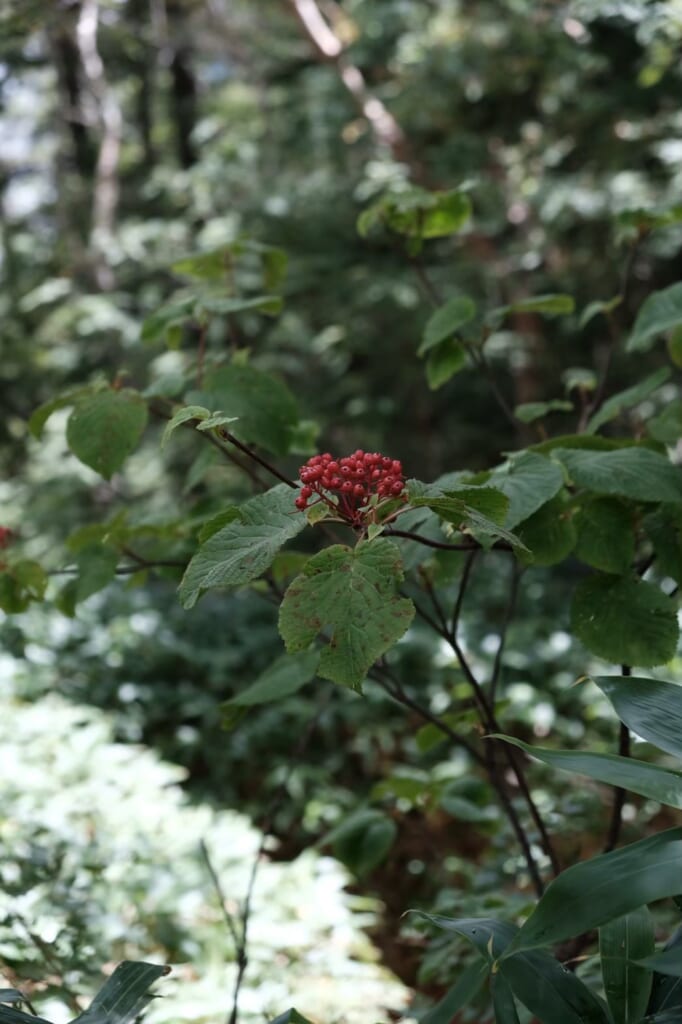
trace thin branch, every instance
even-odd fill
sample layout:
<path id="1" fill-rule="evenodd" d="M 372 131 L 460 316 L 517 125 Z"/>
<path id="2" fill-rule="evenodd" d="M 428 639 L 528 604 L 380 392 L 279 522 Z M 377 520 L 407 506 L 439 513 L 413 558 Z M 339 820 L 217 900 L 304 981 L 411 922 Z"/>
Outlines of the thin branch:
<path id="1" fill-rule="evenodd" d="M 240 451 L 254 461 L 272 475 L 293 489 L 298 488 L 295 483 L 273 465 L 246 445 L 239 441 L 236 437 L 226 430 L 221 430 L 220 433 L 223 438 L 228 441 Z"/>
<path id="2" fill-rule="evenodd" d="M 508 630 L 515 613 L 521 572 L 517 566 L 516 562 L 512 562 L 511 569 L 511 581 L 509 597 L 503 622 L 500 631 L 498 648 L 496 652 L 490 682 L 490 702 L 494 709 L 497 688 L 501 673 L 502 661 Z"/>
<path id="3" fill-rule="evenodd" d="M 436 541 L 422 535 L 410 531 L 406 531 L 389 527 L 384 530 L 384 535 L 389 536 L 395 536 L 414 541 L 423 545 L 439 550 L 468 552 L 481 550 L 481 546 L 474 541 L 460 544 L 454 544 Z M 503 541 L 498 541 L 486 550 L 501 550 L 512 551 L 512 546 Z"/>
<path id="4" fill-rule="evenodd" d="M 447 639 L 450 640 L 456 636 L 459 620 L 462 610 L 464 598 L 473 566 L 478 552 L 472 551 L 465 562 L 460 580 L 457 596 L 453 608 L 451 627 L 448 633 Z"/>
<path id="5" fill-rule="evenodd" d="M 420 566 L 418 572 L 419 577 L 422 582 L 424 588 L 429 596 L 433 609 L 437 617 L 443 631 L 447 633 L 448 627 L 447 622 L 443 608 L 436 594 L 432 583 L 426 571 Z"/>
<path id="6" fill-rule="evenodd" d="M 228 907 L 227 900 L 222 888 L 221 882 L 213 865 L 208 848 L 208 847 L 203 837 L 199 842 L 199 849 L 217 896 L 221 911 L 227 928 L 233 941 L 236 955 L 239 956 L 241 941 L 237 929 L 237 925 L 235 920 Z"/>

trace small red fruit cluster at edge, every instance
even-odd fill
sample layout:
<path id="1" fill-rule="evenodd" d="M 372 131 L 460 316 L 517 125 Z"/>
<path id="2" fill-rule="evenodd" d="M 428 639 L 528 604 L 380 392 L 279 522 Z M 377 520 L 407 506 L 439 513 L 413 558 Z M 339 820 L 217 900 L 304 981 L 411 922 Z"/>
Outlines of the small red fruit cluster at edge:
<path id="1" fill-rule="evenodd" d="M 312 456 L 300 470 L 300 478 L 303 485 L 295 503 L 297 508 L 302 511 L 309 506 L 311 498 L 316 496 L 343 516 L 353 522 L 360 521 L 359 509 L 366 505 L 373 495 L 386 499 L 400 497 L 405 487 L 401 462 L 376 452 L 370 453 L 359 449 L 350 455 L 336 460 L 330 453 Z M 336 498 L 335 502 L 330 501 L 329 494 Z"/>

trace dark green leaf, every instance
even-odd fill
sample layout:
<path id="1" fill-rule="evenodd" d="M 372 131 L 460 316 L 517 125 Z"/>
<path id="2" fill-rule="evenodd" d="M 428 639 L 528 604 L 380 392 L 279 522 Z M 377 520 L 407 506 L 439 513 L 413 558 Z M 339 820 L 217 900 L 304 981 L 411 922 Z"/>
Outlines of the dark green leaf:
<path id="1" fill-rule="evenodd" d="M 146 425 L 148 416 L 146 403 L 138 393 L 130 390 L 104 389 L 78 402 L 67 422 L 66 435 L 69 447 L 79 460 L 108 479 L 117 471 L 138 443 Z"/>
<path id="2" fill-rule="evenodd" d="M 679 945 L 664 950 L 651 955 L 646 956 L 632 957 L 637 960 L 637 964 L 651 971 L 655 971 L 661 974 L 682 979 L 682 949 Z M 653 938 L 652 940 L 652 950 L 653 948 Z"/>
<path id="3" fill-rule="evenodd" d="M 526 520 L 519 525 L 516 532 L 520 540 L 532 553 L 533 564 L 547 566 L 555 564 L 565 559 L 575 546 L 577 535 L 571 511 L 562 495 L 557 495 Z"/>
<path id="4" fill-rule="evenodd" d="M 149 963 L 124 961 L 116 969 L 97 994 L 86 1011 L 74 1019 L 70 1024 L 128 1024 L 136 1019 L 152 997 L 149 993 L 150 986 L 161 977 L 169 973 L 170 968 Z"/>
<path id="5" fill-rule="evenodd" d="M 319 651 L 313 650 L 284 655 L 272 663 L 257 679 L 252 685 L 227 702 L 229 705 L 250 706 L 277 700 L 295 693 L 313 678 L 316 672 L 320 656 Z"/>
<path id="6" fill-rule="evenodd" d="M 674 445 L 682 436 L 682 401 L 669 402 L 661 414 L 649 420 L 647 424 L 647 433 L 655 440 L 668 445 Z"/>
<path id="7" fill-rule="evenodd" d="M 448 991 L 441 1001 L 421 1018 L 421 1024 L 451 1024 L 460 1010 L 470 1002 L 481 989 L 489 973 L 489 966 L 484 962 L 477 960 L 463 971 L 457 981 Z"/>
<path id="8" fill-rule="evenodd" d="M 476 314 L 476 307 L 473 301 L 466 296 L 455 296 L 434 312 L 428 321 L 424 330 L 422 341 L 417 354 L 422 356 L 431 349 L 454 335 L 465 324 L 472 320 Z"/>
<path id="9" fill-rule="evenodd" d="M 682 828 L 673 828 L 625 847 L 580 863 L 564 871 L 551 883 L 505 954 L 505 958 L 517 952 L 555 943 L 598 927 L 653 901 L 670 896 L 679 891 L 682 859 Z"/>
<path id="10" fill-rule="evenodd" d="M 645 448 L 631 447 L 612 451 L 586 451 L 566 449 L 555 449 L 553 455 L 563 463 L 575 485 L 601 494 L 620 496 L 643 502 L 678 502 L 682 500 L 682 474 L 665 456 Z"/>
<path id="11" fill-rule="evenodd" d="M 682 282 L 678 282 L 666 288 L 649 295 L 642 305 L 637 316 L 632 332 L 626 344 L 626 352 L 645 351 L 651 348 L 657 336 L 677 326 L 682 323 Z"/>
<path id="12" fill-rule="evenodd" d="M 0 1004 L 0 1024 L 52 1024 L 44 1018 L 19 1010 L 11 1006 Z"/>
<path id="13" fill-rule="evenodd" d="M 538 402 L 526 403 L 516 406 L 514 413 L 515 417 L 522 422 L 528 424 L 546 416 L 552 412 L 568 412 L 572 411 L 574 407 L 572 402 L 564 400 L 551 400 L 546 402 Z"/>
<path id="14" fill-rule="evenodd" d="M 262 295 L 250 298 L 225 296 L 221 293 L 212 294 L 204 293 L 197 298 L 197 311 L 215 315 L 230 315 L 245 312 L 258 312 L 271 316 L 276 316 L 281 312 L 283 303 L 281 296 L 273 295 Z"/>
<path id="15" fill-rule="evenodd" d="M 648 907 L 643 906 L 599 928 L 599 947 L 605 994 L 614 1019 L 623 1024 L 638 1024 L 646 1011 L 652 984 L 652 971 L 631 962 L 647 956 L 654 950 L 654 935 L 653 924 Z"/>
<path id="16" fill-rule="evenodd" d="M 163 306 L 146 318 L 143 323 L 141 333 L 141 340 L 145 343 L 152 343 L 162 339 L 174 342 L 170 347 L 177 347 L 177 338 L 173 339 L 172 334 L 174 328 L 178 328 L 193 317 L 197 298 L 193 296 L 186 296 Z"/>
<path id="17" fill-rule="evenodd" d="M 618 393 L 607 400 L 588 422 L 585 429 L 587 433 L 594 433 L 607 423 L 621 415 L 622 412 L 640 403 L 670 378 L 671 372 L 667 366 L 656 371 L 636 384 Z"/>
<path id="18" fill-rule="evenodd" d="M 269 1023 L 272 1024 L 311 1024 L 313 1023 L 304 1017 L 299 1013 L 295 1009 L 291 1008 Z"/>
<path id="19" fill-rule="evenodd" d="M 518 301 L 509 305 L 492 309 L 489 314 L 489 319 L 494 320 L 512 313 L 539 313 L 547 315 L 564 315 L 572 313 L 575 307 L 574 299 L 570 296 L 565 294 L 546 294 Z"/>
<path id="20" fill-rule="evenodd" d="M 650 1000 L 647 1009 L 648 1014 L 661 1014 L 660 1018 L 652 1015 L 651 1020 L 663 1021 L 667 1014 L 670 1024 L 678 1024 L 682 1016 L 682 979 L 657 971 L 654 975 Z M 677 952 L 678 956 L 682 957 L 682 927 L 673 934 L 665 945 L 663 953 L 673 950 Z M 649 1016 L 645 1019 L 649 1021 Z"/>
<path id="21" fill-rule="evenodd" d="M 501 960 L 498 965 L 499 972 L 508 982 L 516 998 L 526 1006 L 538 1020 L 558 1024 L 611 1024 L 606 1010 L 595 996 L 579 978 L 556 960 L 549 952 L 535 950 L 518 954 Z"/>
<path id="22" fill-rule="evenodd" d="M 114 579 L 118 558 L 117 551 L 102 544 L 93 544 L 80 549 L 77 556 L 78 576 L 75 595 L 77 602 L 81 602 L 100 591 Z"/>
<path id="23" fill-rule="evenodd" d="M 456 340 L 448 340 L 429 353 L 425 369 L 428 386 L 432 390 L 436 390 L 445 384 L 457 373 L 467 365 L 467 355 L 464 346 Z"/>
<path id="24" fill-rule="evenodd" d="M 513 992 L 506 979 L 502 974 L 498 973 L 491 976 L 491 992 L 496 1024 L 519 1024 L 519 1019 Z"/>
<path id="25" fill-rule="evenodd" d="M 313 556 L 287 590 L 280 608 L 279 629 L 289 652 L 305 650 L 319 634 L 327 643 L 322 652 L 318 675 L 358 690 L 371 665 L 405 633 L 414 615 L 412 602 L 396 595 L 397 586 L 402 579 L 402 565 L 397 547 L 386 539 L 380 538 L 371 542 L 359 543 L 354 549 L 335 544 Z"/>
<path id="26" fill-rule="evenodd" d="M 39 440 L 42 436 L 45 424 L 53 412 L 66 407 L 70 407 L 86 396 L 92 394 L 92 389 L 88 387 L 80 387 L 71 389 L 51 399 L 37 408 L 32 414 L 28 421 L 29 430 L 34 437 Z"/>
<path id="27" fill-rule="evenodd" d="M 598 676 L 592 679 L 611 702 L 619 718 L 636 734 L 669 754 L 682 758 L 682 687 L 673 683 L 640 677 Z"/>
<path id="28" fill-rule="evenodd" d="M 257 578 L 265 572 L 284 543 L 297 535 L 306 525 L 305 516 L 294 507 L 295 492 L 284 483 L 246 502 L 238 510 L 238 516 L 208 539 L 190 561 L 179 589 L 180 598 L 185 608 L 191 608 L 204 591 L 216 587 L 233 587 L 243 585 Z"/>
<path id="29" fill-rule="evenodd" d="M 679 635 L 676 607 L 673 601 L 655 585 L 641 580 L 609 575 L 593 575 L 579 585 L 574 595 L 571 611 L 572 629 L 576 636 L 592 653 L 617 664 L 648 667 L 665 664 L 672 659 L 676 651 Z"/>
<path id="30" fill-rule="evenodd" d="M 503 492 L 509 498 L 509 507 L 504 525 L 507 529 L 511 529 L 531 516 L 543 505 L 557 494 L 563 485 L 563 476 L 559 467 L 549 459 L 532 451 L 513 458 L 491 474 L 488 481 L 491 486 Z"/>
<path id="31" fill-rule="evenodd" d="M 579 321 L 579 327 L 582 329 L 595 317 L 600 314 L 607 314 L 613 311 L 622 301 L 622 296 L 618 295 L 607 301 L 597 300 L 590 303 L 586 306 L 581 315 Z"/>
<path id="32" fill-rule="evenodd" d="M 609 785 L 619 787 L 655 800 L 666 805 L 682 809 L 682 775 L 639 760 L 613 755 L 579 751 L 555 750 L 531 746 L 513 737 L 497 737 L 517 746 L 533 757 L 552 767 L 569 772 L 584 775 Z"/>
<path id="33" fill-rule="evenodd" d="M 678 583 L 682 583 L 682 508 L 671 504 L 664 505 L 652 513 L 644 517 L 643 522 L 645 530 L 652 542 L 656 556 L 656 564 L 659 571 L 671 577 Z"/>
<path id="34" fill-rule="evenodd" d="M 355 812 L 337 827 L 325 838 L 325 842 L 331 842 L 335 856 L 355 874 L 361 877 L 371 871 L 385 860 L 397 836 L 397 829 L 394 821 L 381 812 L 368 809 Z"/>
<path id="35" fill-rule="evenodd" d="M 607 573 L 621 574 L 629 571 L 635 552 L 635 529 L 632 511 L 624 504 L 617 499 L 605 498 L 597 498 L 583 502 L 574 518 L 574 522 L 577 533 L 575 552 L 576 557 L 588 565 Z"/>

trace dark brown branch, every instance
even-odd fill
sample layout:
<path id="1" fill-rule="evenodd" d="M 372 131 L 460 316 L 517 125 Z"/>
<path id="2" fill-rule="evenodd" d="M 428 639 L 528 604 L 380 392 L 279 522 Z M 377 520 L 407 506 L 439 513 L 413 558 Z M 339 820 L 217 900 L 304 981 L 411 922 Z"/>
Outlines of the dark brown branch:
<path id="1" fill-rule="evenodd" d="M 619 787 L 614 787 L 614 798 L 611 819 L 603 851 L 605 853 L 612 851 L 618 843 L 622 826 L 622 813 L 626 798 L 626 790 Z M 629 729 L 625 723 L 621 722 L 619 729 L 618 755 L 626 758 L 630 756 L 631 740 Z M 631 675 L 630 666 L 622 665 L 622 674 L 625 678 Z"/>
<path id="2" fill-rule="evenodd" d="M 240 451 L 258 464 L 272 475 L 293 489 L 297 488 L 296 484 L 269 462 L 246 445 L 241 442 L 233 435 L 226 430 L 220 432 L 222 437 L 228 441 Z"/>

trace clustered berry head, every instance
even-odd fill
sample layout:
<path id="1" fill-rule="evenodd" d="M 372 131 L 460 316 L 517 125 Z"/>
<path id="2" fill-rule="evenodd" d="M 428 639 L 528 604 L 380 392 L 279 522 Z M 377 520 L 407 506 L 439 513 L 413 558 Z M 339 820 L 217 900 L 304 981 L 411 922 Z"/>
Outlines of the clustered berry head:
<path id="1" fill-rule="evenodd" d="M 312 456 L 300 470 L 300 478 L 303 485 L 295 503 L 298 509 L 305 510 L 314 496 L 323 501 L 344 518 L 358 525 L 363 519 L 360 509 L 366 506 L 372 496 L 376 495 L 381 499 L 398 498 L 404 493 L 405 484 L 400 461 L 389 458 L 377 452 L 371 453 L 359 449 L 350 455 L 336 460 L 330 453 Z"/>

